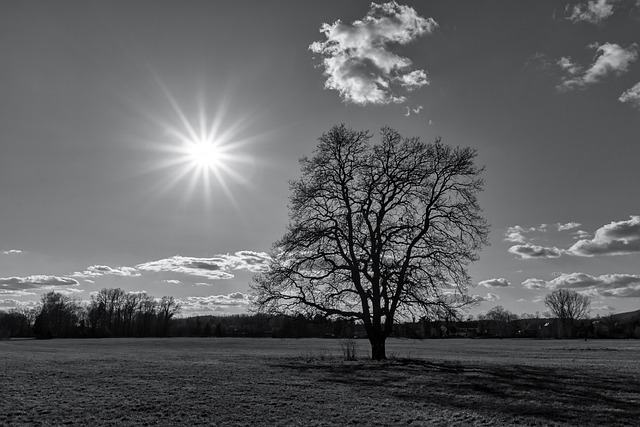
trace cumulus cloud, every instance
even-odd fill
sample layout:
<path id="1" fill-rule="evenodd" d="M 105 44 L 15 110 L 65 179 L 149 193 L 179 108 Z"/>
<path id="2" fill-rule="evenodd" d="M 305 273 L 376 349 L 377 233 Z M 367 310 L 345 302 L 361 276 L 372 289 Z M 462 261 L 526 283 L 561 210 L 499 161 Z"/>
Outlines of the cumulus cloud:
<path id="1" fill-rule="evenodd" d="M 69 276 L 74 277 L 85 278 L 98 277 L 106 275 L 124 276 L 131 277 L 137 277 L 141 275 L 135 268 L 125 266 L 121 267 L 114 268 L 104 265 L 94 265 L 89 267 L 83 272 L 75 272 Z"/>
<path id="2" fill-rule="evenodd" d="M 492 288 L 497 287 L 506 287 L 510 286 L 510 284 L 506 279 L 502 278 L 492 278 L 494 279 L 490 279 L 479 282 L 478 285 Z"/>
<path id="3" fill-rule="evenodd" d="M 573 9 L 571 15 L 568 19 L 574 22 L 582 22 L 599 23 L 601 22 L 613 14 L 613 0 L 596 0 L 594 1 L 588 1 L 586 4 L 582 3 L 576 4 Z"/>
<path id="4" fill-rule="evenodd" d="M 2 252 L 3 255 L 14 255 L 21 254 L 24 252 L 21 250 L 10 249 L 12 250 L 7 250 Z"/>
<path id="5" fill-rule="evenodd" d="M 638 43 L 631 44 L 628 48 L 624 48 L 617 44 L 613 43 L 605 43 L 601 45 L 595 44 L 587 46 L 596 49 L 597 58 L 591 66 L 585 70 L 580 66 L 572 61 L 570 57 L 563 57 L 556 63 L 563 71 L 566 75 L 562 78 L 562 82 L 558 87 L 559 90 L 564 91 L 583 88 L 588 85 L 596 83 L 611 74 L 618 75 L 628 71 L 630 64 L 636 60 L 638 56 Z"/>
<path id="6" fill-rule="evenodd" d="M 598 229 L 595 233 L 594 238 L 590 240 L 582 239 L 569 248 L 568 253 L 577 256 L 612 255 L 626 255 L 636 253 L 640 253 L 640 216 L 631 216 L 629 220 L 623 221 L 612 222 Z"/>
<path id="7" fill-rule="evenodd" d="M 515 243 L 525 243 L 527 240 L 526 233 L 536 230 L 534 229 L 526 229 L 518 225 L 510 227 L 507 227 L 504 240 Z"/>
<path id="8" fill-rule="evenodd" d="M 546 285 L 546 281 L 545 281 L 541 279 L 533 278 L 529 278 L 522 282 L 522 286 L 528 289 L 547 289 Z"/>
<path id="9" fill-rule="evenodd" d="M 182 312 L 189 315 L 200 314 L 205 314 L 215 312 L 232 310 L 239 311 L 244 311 L 251 301 L 249 295 L 239 292 L 235 292 L 227 295 L 215 295 L 199 297 L 189 297 L 179 300 Z"/>
<path id="10" fill-rule="evenodd" d="M 527 243 L 522 245 L 515 245 L 509 248 L 508 252 L 518 256 L 522 259 L 549 258 L 557 258 L 564 254 L 562 250 L 555 247 L 545 247 L 531 244 Z"/>
<path id="11" fill-rule="evenodd" d="M 393 52 L 392 48 L 396 45 L 406 45 L 423 35 L 432 33 L 438 25 L 433 19 L 420 17 L 413 8 L 393 2 L 381 4 L 372 3 L 366 16 L 347 25 L 339 20 L 331 24 L 323 23 L 319 31 L 326 37 L 326 41 L 316 41 L 309 46 L 310 51 L 322 56 L 322 66 L 326 77 L 325 88 L 338 91 L 344 101 L 361 105 L 399 103 L 404 102 L 407 98 L 397 92 L 402 89 L 410 91 L 429 84 L 425 70 L 411 70 L 412 61 Z"/>
<path id="12" fill-rule="evenodd" d="M 173 257 L 145 263 L 136 266 L 137 270 L 157 272 L 171 272 L 214 279 L 230 279 L 235 276 L 230 271 L 239 270 L 243 270 L 253 272 L 260 272 L 267 268 L 268 263 L 270 259 L 269 255 L 263 252 L 243 251 L 239 251 L 234 254 L 218 255 L 208 258 L 186 257 L 178 255 Z"/>
<path id="13" fill-rule="evenodd" d="M 546 233 L 550 228 L 549 224 L 542 223 L 539 226 L 526 228 L 519 225 L 511 226 L 506 228 L 504 235 L 504 240 L 509 242 L 516 243 L 526 243 L 532 240 L 537 240 L 530 234 L 537 233 Z M 557 223 L 556 227 L 561 224 Z"/>
<path id="14" fill-rule="evenodd" d="M 595 276 L 583 273 L 575 272 L 573 273 L 562 273 L 557 277 L 549 281 L 533 278 L 525 280 L 522 284 L 525 288 L 532 289 L 542 289 L 546 290 L 567 289 L 574 290 L 586 295 L 605 297 L 640 297 L 640 275 L 628 274 L 608 274 Z"/>
<path id="15" fill-rule="evenodd" d="M 581 226 L 581 224 L 576 222 L 569 222 L 564 224 L 560 223 L 556 223 L 555 225 L 558 231 L 562 231 L 571 230 L 577 228 Z"/>
<path id="16" fill-rule="evenodd" d="M 622 93 L 622 94 L 619 98 L 619 102 L 627 103 L 635 108 L 640 109 L 640 82 L 634 85 L 634 86 Z"/>
<path id="17" fill-rule="evenodd" d="M 16 296 L 33 295 L 35 291 L 50 290 L 54 290 L 58 292 L 66 293 L 79 292 L 79 290 L 70 287 L 80 285 L 78 281 L 69 277 L 62 277 L 46 275 L 33 275 L 22 277 L 12 277 L 0 278 L 0 294 Z"/>

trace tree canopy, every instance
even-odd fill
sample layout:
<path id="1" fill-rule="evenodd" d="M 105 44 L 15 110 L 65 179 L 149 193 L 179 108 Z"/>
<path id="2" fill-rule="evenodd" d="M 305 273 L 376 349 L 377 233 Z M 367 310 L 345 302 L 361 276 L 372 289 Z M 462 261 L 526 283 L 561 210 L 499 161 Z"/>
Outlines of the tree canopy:
<path id="1" fill-rule="evenodd" d="M 482 168 L 475 165 L 476 150 L 447 146 L 437 139 L 432 143 L 425 143 L 418 137 L 403 137 L 392 128 L 382 127 L 380 145 L 368 144 L 372 136 L 368 131 L 358 131 L 340 124 L 321 136 L 313 157 L 300 159 L 302 177 L 290 182 L 290 222 L 283 237 L 273 245 L 269 270 L 255 276 L 252 286 L 257 311 L 275 314 L 347 317 L 363 322 L 372 346 L 372 358 L 385 359 L 385 340 L 392 330 L 394 319 L 428 316 L 432 312 L 452 311 L 472 301 L 467 295 L 467 286 L 471 283 L 466 267 L 478 258 L 478 252 L 487 242 L 488 227 L 481 214 L 476 194 L 483 188 Z"/>

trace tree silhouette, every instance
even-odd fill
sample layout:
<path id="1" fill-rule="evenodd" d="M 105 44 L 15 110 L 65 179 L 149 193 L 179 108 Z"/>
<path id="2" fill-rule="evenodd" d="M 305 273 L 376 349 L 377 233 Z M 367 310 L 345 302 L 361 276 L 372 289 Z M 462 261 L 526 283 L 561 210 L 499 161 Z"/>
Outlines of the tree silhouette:
<path id="1" fill-rule="evenodd" d="M 350 318 L 363 323 L 371 344 L 373 360 L 385 359 L 385 339 L 391 334 L 395 319 L 426 316 L 433 310 L 452 312 L 471 301 L 466 292 L 470 279 L 467 272 L 467 265 L 476 259 L 480 248 L 487 243 L 488 228 L 481 214 L 476 195 L 482 189 L 481 168 L 474 165 L 475 149 L 445 146 L 439 139 L 427 144 L 416 138 L 405 138 L 389 127 L 381 129 L 381 145 L 369 145 L 369 131 L 356 131 L 340 124 L 321 136 L 313 157 L 300 159 L 302 177 L 291 182 L 290 223 L 284 236 L 274 244 L 269 270 L 255 276 L 252 285 L 257 311 L 273 314 L 302 315 L 311 318 L 317 315 Z"/>
<path id="2" fill-rule="evenodd" d="M 589 297 L 580 294 L 574 291 L 566 289 L 555 290 L 545 297 L 544 303 L 558 319 L 560 328 L 559 335 L 562 337 L 571 337 L 575 321 L 586 317 L 589 311 L 590 301 Z"/>

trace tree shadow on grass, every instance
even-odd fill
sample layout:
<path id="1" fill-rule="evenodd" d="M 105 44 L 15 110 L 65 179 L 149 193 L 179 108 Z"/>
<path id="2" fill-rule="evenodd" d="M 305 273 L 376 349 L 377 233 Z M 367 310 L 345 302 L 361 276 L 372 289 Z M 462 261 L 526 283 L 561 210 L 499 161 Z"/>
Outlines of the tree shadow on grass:
<path id="1" fill-rule="evenodd" d="M 443 362 L 409 359 L 395 359 L 388 362 L 372 362 L 368 361 L 350 362 L 291 363 L 281 366 L 314 376 L 318 381 L 339 384 L 355 389 L 355 393 L 379 394 L 381 389 L 389 396 L 418 405 L 429 404 L 459 410 L 467 410 L 510 418 L 532 418 L 544 423 L 568 423 L 572 425 L 585 425 L 632 426 L 640 417 L 640 380 L 617 371 L 595 371 L 582 367 L 565 368 L 461 362 Z"/>

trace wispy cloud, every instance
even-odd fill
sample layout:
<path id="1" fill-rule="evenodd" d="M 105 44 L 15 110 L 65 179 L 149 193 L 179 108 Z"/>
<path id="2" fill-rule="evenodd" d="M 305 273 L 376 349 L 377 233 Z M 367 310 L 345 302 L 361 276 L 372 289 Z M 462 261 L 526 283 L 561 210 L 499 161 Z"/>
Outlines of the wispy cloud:
<path id="1" fill-rule="evenodd" d="M 245 309 L 250 303 L 250 296 L 240 292 L 237 292 L 226 295 L 215 295 L 199 297 L 188 297 L 179 300 L 183 314 L 191 315 L 200 314 L 210 314 L 214 312 L 226 311 L 230 309 Z"/>
<path id="2" fill-rule="evenodd" d="M 412 61 L 393 52 L 394 45 L 405 45 L 425 34 L 432 33 L 438 25 L 433 19 L 420 17 L 413 8 L 393 2 L 381 4 L 372 3 L 366 16 L 347 25 L 339 20 L 331 24 L 323 23 L 319 31 L 326 36 L 326 41 L 316 41 L 309 46 L 310 51 L 322 56 L 322 66 L 326 77 L 325 88 L 338 91 L 345 102 L 362 105 L 377 104 L 402 103 L 407 98 L 398 91 L 410 91 L 429 84 L 427 73 L 423 70 L 411 70 Z"/>
<path id="3" fill-rule="evenodd" d="M 558 231 L 562 231 L 571 230 L 577 228 L 581 226 L 581 224 L 576 222 L 569 222 L 564 224 L 560 223 L 556 223 L 555 225 Z"/>
<path id="4" fill-rule="evenodd" d="M 21 254 L 24 252 L 21 250 L 10 249 L 12 250 L 7 250 L 2 252 L 3 255 L 14 255 Z"/>
<path id="5" fill-rule="evenodd" d="M 614 10 L 614 0 L 598 0 L 594 1 L 589 1 L 586 3 L 577 3 L 572 10 L 571 15 L 568 19 L 569 19 L 575 23 L 580 22 L 600 23 L 613 14 Z"/>
<path id="6" fill-rule="evenodd" d="M 47 275 L 31 275 L 33 276 L 15 277 L 10 277 L 0 278 L 0 294 L 16 296 L 33 295 L 34 291 L 50 290 L 54 290 L 58 292 L 67 293 L 78 292 L 79 290 L 73 287 L 80 285 L 78 281 L 69 277 L 62 277 Z"/>
<path id="7" fill-rule="evenodd" d="M 564 57 L 557 61 L 557 65 L 562 69 L 565 74 L 562 78 L 562 83 L 557 87 L 561 91 L 565 91 L 584 88 L 588 85 L 594 84 L 611 74 L 618 75 L 622 74 L 628 71 L 630 64 L 634 62 L 638 56 L 638 44 L 634 43 L 626 48 L 614 43 L 605 43 L 601 45 L 596 43 L 588 46 L 590 48 L 595 48 L 597 57 L 591 66 L 585 70 L 583 67 L 575 63 L 568 57 Z"/>
<path id="8" fill-rule="evenodd" d="M 113 268 L 105 265 L 94 265 L 89 267 L 83 272 L 75 272 L 69 276 L 73 277 L 84 278 L 93 278 L 108 275 L 122 276 L 133 277 L 137 277 L 141 275 L 135 268 L 125 266 Z"/>
<path id="9" fill-rule="evenodd" d="M 634 85 L 634 86 L 622 93 L 619 99 L 620 102 L 627 103 L 635 108 L 640 109 L 640 82 Z"/>
<path id="10" fill-rule="evenodd" d="M 35 301 L 21 301 L 14 299 L 0 299 L 0 310 L 7 311 L 14 309 L 28 309 L 35 308 L 37 304 Z"/>
<path id="11" fill-rule="evenodd" d="M 510 284 L 506 279 L 502 278 L 492 278 L 494 279 L 490 279 L 479 282 L 478 285 L 481 286 L 492 288 L 499 287 L 506 287 L 510 286 Z"/>
<path id="12" fill-rule="evenodd" d="M 586 239 L 590 237 L 591 236 L 590 233 L 587 232 L 583 230 L 578 230 L 571 234 L 573 234 L 573 238 L 576 239 Z"/>
<path id="13" fill-rule="evenodd" d="M 549 281 L 535 278 L 528 279 L 522 282 L 523 287 L 530 289 L 542 289 L 546 290 L 567 289 L 575 290 L 586 295 L 604 297 L 617 297 L 621 298 L 630 297 L 640 297 L 640 275 L 626 274 L 611 274 L 596 276 L 583 273 L 573 272 L 575 273 L 562 273 L 557 277 Z"/>
<path id="14" fill-rule="evenodd" d="M 501 298 L 497 295 L 492 293 L 487 293 L 486 296 L 476 295 L 474 295 L 471 297 L 473 301 L 477 303 L 485 302 L 491 302 L 499 300 Z"/>
<path id="15" fill-rule="evenodd" d="M 235 276 L 231 272 L 235 270 L 243 270 L 253 272 L 259 272 L 265 269 L 270 259 L 269 255 L 263 252 L 243 251 L 239 251 L 234 254 L 218 255 L 208 258 L 176 256 L 169 258 L 149 262 L 137 265 L 136 268 L 143 271 L 162 272 L 170 272 L 202 277 L 216 280 L 233 278 Z"/>
<path id="16" fill-rule="evenodd" d="M 546 247 L 525 243 L 527 244 L 511 246 L 508 250 L 508 252 L 518 256 L 523 259 L 550 258 L 557 258 L 564 254 L 562 250 L 555 247 Z"/>
<path id="17" fill-rule="evenodd" d="M 525 228 L 518 225 L 506 228 L 504 241 L 520 244 L 509 247 L 508 252 L 518 256 L 523 259 L 548 258 L 557 258 L 564 255 L 569 255 L 583 257 L 589 257 L 597 255 L 625 255 L 640 253 L 640 216 L 634 215 L 628 220 L 614 221 L 596 230 L 593 238 L 589 239 L 590 233 L 583 230 L 578 230 L 571 233 L 572 237 L 579 240 L 567 249 L 564 249 L 549 245 L 539 245 L 530 243 L 534 240 L 541 240 L 532 234 L 538 232 L 545 232 L 551 227 L 546 224 L 542 224 L 538 227 Z M 583 224 L 575 222 L 555 223 L 554 226 L 560 233 L 576 229 Z"/>
<path id="18" fill-rule="evenodd" d="M 631 216 L 629 220 L 623 221 L 612 222 L 600 228 L 596 231 L 593 239 L 589 240 L 584 239 L 580 240 L 570 247 L 568 251 L 571 255 L 579 256 L 610 255 L 626 255 L 636 253 L 640 253 L 640 216 Z"/>

